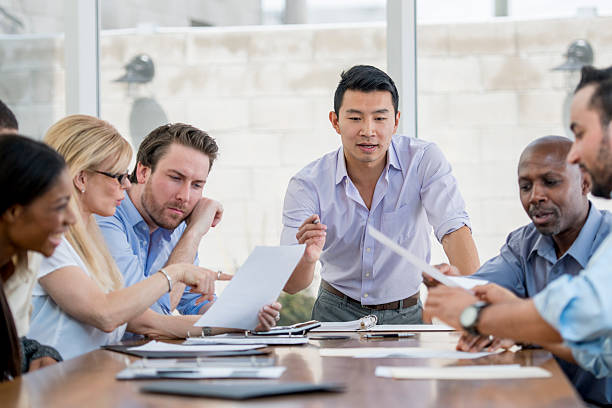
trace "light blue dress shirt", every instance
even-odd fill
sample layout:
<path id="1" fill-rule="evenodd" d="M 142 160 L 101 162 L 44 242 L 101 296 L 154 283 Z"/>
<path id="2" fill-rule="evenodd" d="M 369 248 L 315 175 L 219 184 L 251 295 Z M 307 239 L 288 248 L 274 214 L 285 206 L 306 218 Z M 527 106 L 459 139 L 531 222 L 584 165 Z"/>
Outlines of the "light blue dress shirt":
<path id="1" fill-rule="evenodd" d="M 612 329 L 612 237 L 610 233 L 596 251 L 589 261 L 585 269 L 578 276 L 562 276 L 533 298 L 534 303 L 536 308 L 543 318 L 561 334 L 567 345 L 571 347 L 574 358 L 581 366 L 590 371 L 598 377 L 612 376 L 612 349 L 611 345 Z"/>
<path id="2" fill-rule="evenodd" d="M 561 277 L 577 276 L 586 266 L 589 260 L 611 231 L 612 225 L 612 214 L 606 211 L 600 211 L 591 204 L 587 219 L 576 239 L 571 246 L 561 257 L 557 259 L 554 243 L 551 237 L 540 234 L 532 223 L 510 233 L 498 256 L 488 261 L 471 277 L 490 281 L 506 288 L 523 298 L 533 297 Z M 587 366 L 583 365 L 584 369 L 560 359 L 557 359 L 565 373 L 584 399 L 602 404 L 612 404 L 612 378 L 596 379 Z"/>
<path id="3" fill-rule="evenodd" d="M 184 222 L 172 231 L 158 227 L 151 235 L 149 228 L 127 194 L 125 198 L 117 209 L 114 215 L 109 217 L 95 217 L 110 251 L 124 277 L 125 286 L 130 286 L 143 280 L 157 272 L 167 263 L 169 257 L 182 235 L 186 227 Z M 201 295 L 190 292 L 187 286 L 176 309 L 183 314 L 197 314 L 205 302 L 196 306 L 195 302 Z M 171 314 L 169 293 L 165 293 L 150 309 L 163 314 Z M 198 264 L 197 254 L 193 264 Z"/>
<path id="4" fill-rule="evenodd" d="M 387 155 L 387 163 L 376 185 L 369 211 L 348 174 L 342 147 L 309 164 L 290 180 L 284 201 L 282 245 L 297 243 L 295 235 L 303 221 L 313 214 L 318 214 L 322 223 L 327 225 L 326 242 L 320 259 L 322 266 L 322 278 L 346 295 L 366 305 L 381 304 L 406 298 L 416 293 L 422 280 L 421 272 L 366 233 L 366 226 L 372 226 L 390 237 L 423 260 L 430 261 L 430 232 L 432 228 L 438 240 L 465 225 L 469 227 L 469 219 L 450 165 L 435 144 L 406 136 L 393 136 Z"/>

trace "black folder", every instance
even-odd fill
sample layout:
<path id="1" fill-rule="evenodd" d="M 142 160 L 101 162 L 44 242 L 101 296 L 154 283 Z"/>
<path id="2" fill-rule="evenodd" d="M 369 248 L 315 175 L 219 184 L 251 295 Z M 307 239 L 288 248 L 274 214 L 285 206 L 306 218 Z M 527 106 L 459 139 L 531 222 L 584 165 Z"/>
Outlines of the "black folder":
<path id="1" fill-rule="evenodd" d="M 316 384 L 299 382 L 283 383 L 266 383 L 262 382 L 241 384 L 237 382 L 227 383 L 200 383 L 189 381 L 163 381 L 148 384 L 140 388 L 141 392 L 167 394 L 180 395 L 198 397 L 206 397 L 237 400 L 302 393 L 323 392 L 342 392 L 345 388 L 343 384 L 335 383 L 322 383 Z"/>
<path id="2" fill-rule="evenodd" d="M 260 349 L 237 351 L 149 351 L 129 350 L 135 346 L 133 345 L 105 345 L 100 348 L 135 356 L 146 358 L 186 358 L 209 357 L 222 357 L 245 356 L 257 356 L 270 354 L 270 350 L 264 351 Z"/>

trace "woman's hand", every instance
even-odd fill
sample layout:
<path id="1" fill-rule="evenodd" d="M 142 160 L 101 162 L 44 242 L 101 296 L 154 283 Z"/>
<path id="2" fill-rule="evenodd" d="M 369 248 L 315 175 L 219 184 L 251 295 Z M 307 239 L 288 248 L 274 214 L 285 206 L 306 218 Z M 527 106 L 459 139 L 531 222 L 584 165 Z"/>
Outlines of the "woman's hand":
<path id="1" fill-rule="evenodd" d="M 259 325 L 255 329 L 255 331 L 267 331 L 274 327 L 280 318 L 280 311 L 282 307 L 280 303 L 275 302 L 271 304 L 264 306 L 262 310 L 258 313 Z"/>
<path id="2" fill-rule="evenodd" d="M 191 287 L 190 291 L 194 293 L 198 293 L 202 294 L 202 301 L 206 300 L 210 301 L 214 300 L 215 286 L 215 281 L 219 280 L 224 281 L 231 280 L 233 276 L 228 274 L 216 272 L 205 268 L 200 267 L 187 263 L 179 263 L 164 267 L 164 269 L 172 278 L 174 282 L 181 282 Z"/>

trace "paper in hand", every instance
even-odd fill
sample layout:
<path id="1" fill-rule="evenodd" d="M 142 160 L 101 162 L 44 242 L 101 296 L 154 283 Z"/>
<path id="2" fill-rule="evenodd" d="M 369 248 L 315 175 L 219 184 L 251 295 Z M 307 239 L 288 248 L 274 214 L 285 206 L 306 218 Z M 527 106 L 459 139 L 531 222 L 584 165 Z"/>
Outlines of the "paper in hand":
<path id="1" fill-rule="evenodd" d="M 219 297 L 194 325 L 201 326 L 219 327 L 252 330 L 258 325 L 258 313 L 264 306 L 272 303 L 276 300 L 304 252 L 305 245 L 296 245 L 269 247 L 260 246 L 256 247 Z"/>
<path id="2" fill-rule="evenodd" d="M 435 279 L 437 281 L 449 287 L 459 287 L 460 285 L 455 282 L 452 278 L 443 274 L 439 270 L 425 262 L 407 250 L 396 243 L 391 239 L 373 227 L 369 226 L 368 229 L 369 234 L 375 239 L 401 256 L 414 266 L 418 268 L 423 272 Z"/>

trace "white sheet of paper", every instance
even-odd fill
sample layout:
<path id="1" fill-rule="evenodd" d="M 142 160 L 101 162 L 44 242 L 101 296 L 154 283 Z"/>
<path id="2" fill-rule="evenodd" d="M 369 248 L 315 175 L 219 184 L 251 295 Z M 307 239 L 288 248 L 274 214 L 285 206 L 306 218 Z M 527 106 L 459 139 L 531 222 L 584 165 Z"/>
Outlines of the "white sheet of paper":
<path id="1" fill-rule="evenodd" d="M 321 357 L 342 357 L 365 358 L 434 358 L 457 359 L 474 359 L 498 353 L 482 352 L 474 353 L 466 352 L 445 350 L 422 348 L 418 347 L 386 348 L 379 347 L 377 348 L 335 348 L 319 349 Z"/>
<path id="2" fill-rule="evenodd" d="M 446 276 L 455 282 L 458 285 L 467 290 L 471 290 L 473 287 L 489 283 L 489 281 L 482 279 L 471 278 L 462 276 Z"/>
<path id="3" fill-rule="evenodd" d="M 248 367 L 197 367 L 192 369 L 154 368 L 127 368 L 117 374 L 117 379 L 152 378 L 162 377 L 167 378 L 195 379 L 248 378 L 260 378 L 275 379 L 280 377 L 286 368 L 282 366 L 277 366 L 273 367 L 262 367 L 258 368 Z"/>
<path id="4" fill-rule="evenodd" d="M 235 351 L 245 351 L 265 347 L 264 345 L 195 345 L 173 344 L 153 340 L 143 345 L 129 348 L 130 351 L 162 351 L 166 352 L 181 351 L 208 351 L 212 352 Z"/>
<path id="5" fill-rule="evenodd" d="M 376 323 L 377 320 L 375 316 L 365 316 L 363 318 L 351 321 L 335 322 L 321 322 L 320 326 L 316 328 L 311 330 L 311 332 L 353 332 L 361 330 L 362 324 L 368 327 L 373 327 Z"/>
<path id="6" fill-rule="evenodd" d="M 210 336 L 212 337 L 191 338 L 187 339 L 183 344 L 189 345 L 200 344 L 240 344 L 247 345 L 245 344 L 260 345 L 297 345 L 308 344 L 308 338 L 299 336 L 288 337 L 268 336 L 255 337 L 255 336 L 242 337 Z"/>
<path id="7" fill-rule="evenodd" d="M 304 252 L 305 245 L 291 245 L 287 246 L 268 247 L 260 246 L 256 247 L 219 297 L 194 325 L 199 326 L 222 327 L 252 330 L 258 325 L 258 312 L 266 305 L 276 300 Z"/>
<path id="8" fill-rule="evenodd" d="M 395 252 L 404 258 L 413 265 L 439 282 L 447 286 L 456 287 L 461 286 L 448 276 L 443 274 L 434 267 L 430 265 L 396 243 L 391 239 L 373 227 L 369 226 L 368 229 L 369 234 L 375 239 Z"/>
<path id="9" fill-rule="evenodd" d="M 487 365 L 465 366 L 439 367 L 416 367 L 378 366 L 375 371 L 375 376 L 398 379 L 434 379 L 457 380 L 472 380 L 477 379 L 481 380 L 494 379 L 544 378 L 551 377 L 551 373 L 543 368 L 530 366 L 524 368 L 517 364 L 512 364 L 508 365 Z"/>
<path id="10" fill-rule="evenodd" d="M 391 332 L 427 332 L 450 331 L 455 331 L 454 328 L 445 324 L 415 324 L 413 325 L 377 325 L 367 330 L 367 331 L 372 332 L 384 332 L 382 331 Z"/>

